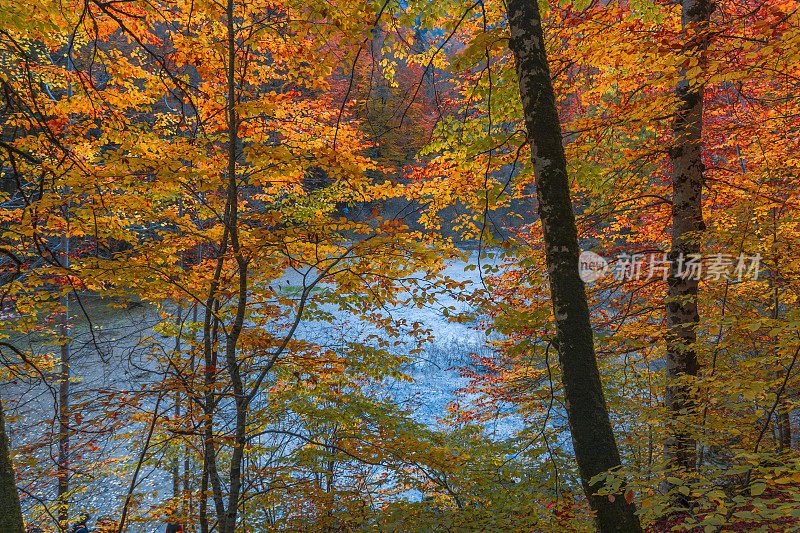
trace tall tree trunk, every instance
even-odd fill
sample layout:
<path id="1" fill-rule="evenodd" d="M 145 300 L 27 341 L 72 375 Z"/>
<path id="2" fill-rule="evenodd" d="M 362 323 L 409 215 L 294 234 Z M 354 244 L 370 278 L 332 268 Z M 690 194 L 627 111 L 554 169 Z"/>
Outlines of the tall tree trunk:
<path id="1" fill-rule="evenodd" d="M 698 276 L 689 275 L 686 266 L 692 255 L 699 255 L 703 249 L 697 237 L 705 228 L 702 212 L 703 165 L 701 158 L 702 113 L 704 86 L 693 83 L 685 68 L 676 88 L 679 105 L 673 124 L 674 145 L 669 150 L 672 166 L 673 203 L 672 208 L 672 241 L 669 256 L 671 267 L 668 279 L 668 300 L 666 305 L 667 327 L 667 381 L 665 401 L 672 424 L 665 445 L 666 458 L 670 467 L 679 471 L 690 471 L 696 467 L 696 439 L 680 420 L 697 408 L 688 379 L 697 375 L 699 367 L 697 355 L 694 348 L 697 339 L 696 328 L 699 322 L 698 301 Z M 705 39 L 697 36 L 707 25 L 714 4 L 708 0 L 683 0 L 682 5 L 682 26 L 684 35 L 693 44 L 688 55 L 697 59 L 699 66 L 704 64 L 703 53 L 706 47 Z"/>
<path id="2" fill-rule="evenodd" d="M 24 526 L 19 497 L 15 483 L 15 477 L 9 447 L 9 441 L 5 429 L 2 402 L 0 398 L 0 532 L 7 533 L 23 533 Z"/>
<path id="3" fill-rule="evenodd" d="M 209 533 L 209 527 L 207 511 L 208 503 L 208 496 L 207 492 L 208 486 L 208 468 L 206 462 L 206 457 L 204 453 L 203 460 L 203 470 L 202 474 L 199 494 L 200 500 L 198 506 L 198 519 L 201 533 Z"/>
<path id="4" fill-rule="evenodd" d="M 621 462 L 608 413 L 596 361 L 586 293 L 578 271 L 579 252 L 576 223 L 571 202 L 562 134 L 546 54 L 540 14 L 536 0 L 509 0 L 507 14 L 511 35 L 510 46 L 514 56 L 525 120 L 531 146 L 536 185 L 556 327 L 556 345 L 562 370 L 567 411 L 574 449 L 584 490 L 596 517 L 596 523 L 600 532 L 640 532 L 641 528 L 634 505 L 626 501 L 624 485 L 614 497 L 594 495 L 603 484 L 589 482 L 593 477 L 619 466 Z"/>
<path id="5" fill-rule="evenodd" d="M 789 450 L 791 447 L 791 428 L 790 405 L 783 396 L 778 402 L 776 414 L 776 424 L 777 442 L 778 450 L 782 452 Z M 773 304 L 771 314 L 772 320 L 777 320 L 780 316 L 780 295 L 779 286 L 776 278 L 779 271 L 778 257 L 777 254 L 773 256 L 772 266 L 772 270 L 769 281 L 771 288 Z M 772 207 L 773 225 L 773 242 L 777 242 L 777 230 L 776 226 L 777 208 Z M 782 381 L 785 375 L 783 371 L 778 371 L 775 377 L 778 382 Z"/>
<path id="6" fill-rule="evenodd" d="M 789 408 L 785 399 L 781 399 L 776 415 L 777 434 L 778 442 L 777 442 L 779 451 L 784 452 L 789 451 L 791 448 L 792 437 L 791 426 L 791 420 Z"/>
<path id="7" fill-rule="evenodd" d="M 228 235 L 227 225 L 224 232 L 220 249 L 220 254 L 206 305 L 204 327 L 204 360 L 205 364 L 203 389 L 204 393 L 204 400 L 202 405 L 204 417 L 203 442 L 204 446 L 203 463 L 203 475 L 201 489 L 200 516 L 201 533 L 208 533 L 207 506 L 207 497 L 206 492 L 210 481 L 212 488 L 212 498 L 220 525 L 224 519 L 224 509 L 221 482 L 217 467 L 214 431 L 214 415 L 217 396 L 214 390 L 216 386 L 217 374 L 216 366 L 217 362 L 217 341 L 219 302 L 216 298 L 216 293 L 224 261 L 224 254 L 227 247 Z"/>
<path id="8" fill-rule="evenodd" d="M 236 81 L 235 76 L 236 44 L 234 22 L 234 0 L 227 0 L 228 92 L 227 106 L 229 138 L 228 143 L 228 198 L 229 208 L 225 223 L 230 232 L 231 249 L 237 264 L 239 280 L 236 314 L 226 340 L 226 361 L 233 391 L 236 413 L 233 448 L 230 463 L 229 489 L 227 514 L 224 519 L 220 518 L 222 533 L 234 533 L 235 529 L 242 486 L 242 465 L 246 440 L 246 428 L 249 404 L 237 356 L 237 344 L 243 328 L 247 303 L 248 279 L 248 262 L 241 250 L 238 227 L 238 187 L 236 169 L 239 118 L 236 107 Z"/>
<path id="9" fill-rule="evenodd" d="M 59 411 L 58 415 L 59 429 L 59 439 L 57 465 L 57 496 L 59 531 L 66 531 L 69 526 L 68 518 L 69 508 L 68 496 L 69 492 L 69 478 L 70 432 L 69 428 L 70 408 L 69 403 L 71 372 L 70 366 L 71 346 L 69 338 L 70 300 L 70 293 L 66 292 L 61 298 L 61 305 L 64 310 L 61 321 L 59 335 L 61 336 L 60 357 Z M 69 203 L 63 210 L 65 226 L 61 236 L 60 249 L 60 262 L 66 276 L 69 276 L 70 260 L 70 252 Z M 67 70 L 75 71 L 72 57 L 74 34 L 69 37 L 67 56 Z M 71 83 L 67 84 L 67 100 L 71 99 L 73 95 Z M 66 198 L 70 193 L 70 188 L 66 186 L 65 193 Z"/>
<path id="10" fill-rule="evenodd" d="M 174 352 L 177 358 L 180 358 L 181 350 L 181 337 L 183 329 L 182 306 L 180 303 L 177 307 L 175 321 L 177 334 L 175 340 L 175 347 Z M 180 493 L 180 463 L 179 458 L 176 453 L 171 470 L 172 476 L 172 482 L 173 500 L 177 500 Z M 176 390 L 175 396 L 174 417 L 175 422 L 177 425 L 181 415 L 181 397 L 180 390 Z M 183 216 L 181 204 L 181 216 Z M 183 474 L 186 475 L 186 469 Z"/>
<path id="11" fill-rule="evenodd" d="M 184 518 L 184 522 L 188 533 L 188 524 L 192 515 L 192 495 L 190 483 L 190 479 L 195 476 L 190 476 L 190 472 L 194 473 L 194 465 L 192 462 L 192 447 L 188 439 L 184 444 L 184 468 L 182 504 L 182 510 L 181 514 Z M 187 393 L 187 410 L 186 415 L 188 420 L 194 420 L 193 407 L 193 403 Z M 190 356 L 189 376 L 195 377 L 195 353 L 193 349 Z M 197 304 L 192 305 L 192 323 L 197 324 L 198 313 Z M 200 250 L 198 246 L 197 261 L 196 265 L 200 263 L 202 258 Z"/>
<path id="12" fill-rule="evenodd" d="M 65 532 L 69 526 L 68 518 L 69 506 L 68 498 L 69 490 L 69 466 L 70 438 L 69 421 L 70 415 L 69 394 L 71 374 L 70 369 L 69 313 L 70 295 L 68 293 L 61 297 L 61 305 L 64 309 L 61 321 L 59 334 L 61 338 L 60 353 L 60 364 L 58 413 L 59 433 L 57 467 L 57 497 L 59 529 Z M 61 260 L 62 266 L 65 270 L 69 268 L 69 244 L 68 229 L 61 236 Z"/>
<path id="13" fill-rule="evenodd" d="M 212 282 L 206 307 L 206 319 L 204 325 L 204 348 L 208 368 L 212 344 L 208 335 L 210 320 L 209 310 L 212 302 L 216 301 L 216 295 L 229 244 L 237 263 L 239 280 L 236 312 L 234 321 L 226 335 L 225 360 L 233 391 L 236 415 L 232 453 L 229 466 L 227 510 L 224 499 L 215 456 L 211 423 L 207 421 L 205 432 L 205 457 L 206 469 L 213 488 L 212 495 L 214 500 L 220 533 L 231 533 L 235 531 L 242 484 L 242 465 L 246 440 L 246 427 L 249 403 L 237 358 L 237 345 L 243 327 L 247 302 L 248 278 L 248 262 L 240 248 L 238 225 L 238 185 L 236 171 L 239 120 L 236 108 L 236 48 L 236 40 L 234 22 L 234 0 L 227 0 L 226 9 L 227 51 L 227 98 L 226 109 L 228 132 L 228 146 L 226 206 L 223 220 L 224 224 L 223 236 L 216 270 Z M 206 400 L 207 420 L 213 410 L 213 396 L 207 387 Z"/>

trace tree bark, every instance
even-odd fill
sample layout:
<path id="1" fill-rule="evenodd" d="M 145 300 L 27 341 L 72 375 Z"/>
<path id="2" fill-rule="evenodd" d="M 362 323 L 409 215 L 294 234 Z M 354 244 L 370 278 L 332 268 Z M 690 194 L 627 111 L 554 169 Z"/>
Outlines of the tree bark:
<path id="1" fill-rule="evenodd" d="M 562 134 L 546 54 L 540 14 L 536 0 L 509 0 L 507 15 L 511 34 L 510 47 L 514 54 L 523 110 L 531 148 L 539 206 L 538 211 L 542 226 L 551 293 L 556 325 L 556 345 L 562 370 L 567 411 L 574 449 L 584 490 L 595 515 L 599 532 L 641 532 L 635 506 L 625 499 L 625 485 L 612 497 L 595 495 L 603 483 L 590 483 L 593 477 L 620 466 L 621 461 L 607 409 L 595 356 L 587 299 L 584 286 L 578 271 L 579 251 L 576 223 L 571 201 Z"/>
<path id="2" fill-rule="evenodd" d="M 4 533 L 24 533 L 24 526 L 19 497 L 15 483 L 15 476 L 9 448 L 9 441 L 5 429 L 2 402 L 0 398 L 0 530 Z"/>
<path id="3" fill-rule="evenodd" d="M 694 254 L 697 258 L 703 249 L 697 237 L 705 228 L 702 211 L 702 194 L 704 166 L 701 159 L 702 114 L 704 85 L 694 83 L 684 68 L 676 90 L 679 104 L 673 124 L 674 145 L 669 150 L 672 166 L 673 205 L 672 210 L 672 241 L 669 256 L 671 266 L 668 281 L 668 298 L 666 306 L 667 330 L 667 381 L 665 400 L 672 427 L 665 443 L 665 452 L 668 465 L 672 470 L 689 471 L 696 468 L 696 439 L 685 425 L 686 415 L 695 411 L 696 405 L 691 386 L 686 380 L 698 375 L 699 365 L 694 346 L 697 340 L 696 329 L 699 322 L 698 301 L 698 276 L 688 275 L 686 264 Z M 682 29 L 684 36 L 690 39 L 689 57 L 696 58 L 700 66 L 704 65 L 703 52 L 706 47 L 705 39 L 696 34 L 707 26 L 714 4 L 707 0 L 683 0 L 682 5 Z"/>
<path id="4" fill-rule="evenodd" d="M 59 436 L 57 472 L 57 494 L 59 531 L 66 531 L 69 527 L 69 491 L 70 435 L 69 421 L 70 417 L 70 389 L 71 371 L 70 367 L 71 347 L 69 322 L 70 316 L 70 293 L 68 292 L 61 297 L 61 305 L 64 310 L 61 320 L 59 333 L 61 337 L 60 356 L 59 411 L 58 415 L 59 429 Z M 60 250 L 60 260 L 65 276 L 69 276 L 70 260 L 70 209 L 68 203 L 63 210 L 65 228 L 61 235 Z M 75 68 L 72 60 L 73 40 L 75 35 L 70 35 L 67 56 L 67 69 L 74 72 Z M 67 87 L 67 100 L 72 98 L 72 86 L 70 82 Z M 70 188 L 66 187 L 65 196 L 69 196 Z"/>
<path id="5" fill-rule="evenodd" d="M 227 192 L 226 208 L 223 221 L 225 226 L 220 253 L 206 308 L 204 349 L 206 353 L 207 369 L 212 345 L 208 337 L 210 318 L 208 312 L 215 299 L 229 242 L 238 267 L 239 282 L 234 321 L 226 335 L 225 360 L 232 386 L 236 413 L 233 447 L 229 467 L 227 509 L 224 500 L 214 452 L 212 428 L 210 413 L 213 409 L 213 399 L 209 388 L 206 393 L 206 409 L 208 413 L 205 432 L 205 459 L 208 475 L 212 483 L 219 530 L 222 533 L 235 533 L 242 486 L 242 466 L 246 441 L 246 427 L 249 405 L 237 357 L 237 345 L 244 324 L 247 302 L 248 280 L 248 263 L 240 247 L 238 225 L 238 198 L 239 190 L 236 171 L 239 120 L 236 108 L 236 81 L 235 77 L 236 41 L 234 22 L 234 0 L 227 0 L 226 9 L 227 51 L 227 99 L 226 110 L 228 131 Z"/>
<path id="6" fill-rule="evenodd" d="M 783 452 L 791 449 L 791 425 L 790 406 L 784 397 L 779 400 L 776 415 L 776 432 L 778 451 Z M 773 304 L 772 308 L 771 319 L 776 320 L 781 316 L 780 309 L 780 297 L 779 286 L 776 279 L 777 272 L 779 272 L 778 258 L 776 254 L 773 259 L 772 272 L 769 281 L 771 288 Z M 776 222 L 777 208 L 772 207 L 773 223 L 773 242 L 777 242 L 777 234 Z M 776 373 L 776 377 L 779 381 L 784 378 L 784 372 L 780 371 Z"/>
<path id="7" fill-rule="evenodd" d="M 60 362 L 58 414 L 59 432 L 57 467 L 57 487 L 58 519 L 60 531 L 66 531 L 69 527 L 69 476 L 70 432 L 69 424 L 70 414 L 70 388 L 71 372 L 70 368 L 71 348 L 69 337 L 70 294 L 68 293 L 61 297 L 61 304 L 64 309 L 59 330 L 61 338 L 60 353 Z M 66 272 L 70 266 L 68 229 L 61 235 L 61 263 Z M 68 213 L 64 216 L 68 218 Z"/>
<path id="8" fill-rule="evenodd" d="M 231 248 L 237 263 L 239 282 L 235 318 L 226 339 L 226 361 L 233 391 L 236 413 L 233 448 L 230 463 L 229 489 L 227 513 L 224 520 L 220 519 L 222 533 L 235 533 L 242 484 L 242 465 L 246 440 L 246 428 L 249 405 L 237 357 L 237 346 L 243 327 L 247 305 L 248 277 L 248 262 L 243 253 L 239 242 L 238 213 L 238 188 L 236 170 L 239 119 L 236 107 L 236 83 L 235 76 L 236 44 L 234 22 L 234 0 L 227 0 L 228 92 L 227 112 L 228 116 L 228 193 L 229 209 L 225 227 L 229 228 Z"/>

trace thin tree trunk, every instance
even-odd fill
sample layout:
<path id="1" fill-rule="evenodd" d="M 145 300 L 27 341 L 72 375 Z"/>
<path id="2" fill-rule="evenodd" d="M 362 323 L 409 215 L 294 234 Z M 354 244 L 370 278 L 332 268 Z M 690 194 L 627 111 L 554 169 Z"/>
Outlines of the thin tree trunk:
<path id="1" fill-rule="evenodd" d="M 326 515 L 326 530 L 332 532 L 336 531 L 336 527 L 334 523 L 334 504 L 335 496 L 334 492 L 335 486 L 335 470 L 336 463 L 334 458 L 335 454 L 334 448 L 337 442 L 338 424 L 335 424 L 331 432 L 330 438 L 326 439 L 326 453 L 330 455 L 326 463 L 325 476 L 325 485 L 324 492 L 326 496 L 325 504 L 326 508 L 325 517 Z"/>
<path id="2" fill-rule="evenodd" d="M 596 523 L 600 532 L 640 532 L 641 528 L 634 505 L 625 500 L 625 484 L 613 497 L 595 495 L 603 483 L 590 483 L 593 477 L 620 466 L 621 462 L 607 409 L 595 356 L 587 299 L 584 286 L 578 271 L 579 251 L 575 218 L 571 202 L 562 136 L 546 54 L 540 14 L 536 0 L 509 0 L 507 14 L 511 34 L 510 47 L 514 54 L 524 115 L 531 146 L 536 185 L 556 327 L 556 345 L 562 370 L 567 411 L 575 453 L 584 490 L 596 517 Z"/>
<path id="3" fill-rule="evenodd" d="M 176 455 L 173 461 L 172 469 L 172 481 L 173 499 L 177 499 L 180 493 L 180 464 L 179 457 Z M 175 341 L 175 347 L 174 352 L 179 360 L 181 351 L 182 317 L 182 306 L 179 304 L 176 311 L 175 321 L 177 334 Z M 177 424 L 181 414 L 181 395 L 179 390 L 176 390 L 175 398 L 174 417 L 175 423 Z M 181 213 L 182 216 L 182 208 Z"/>
<path id="4" fill-rule="evenodd" d="M 777 418 L 778 440 L 778 447 L 781 452 L 785 452 L 791 448 L 791 431 L 790 414 L 786 406 L 786 402 L 782 401 L 778 411 L 776 414 Z"/>
<path id="5" fill-rule="evenodd" d="M 171 469 L 172 479 L 172 484 L 173 500 L 176 500 L 180 494 L 180 463 L 179 458 L 176 456 L 173 460 L 173 464 Z M 181 397 L 177 394 L 174 416 L 176 420 L 180 417 L 180 405 L 179 401 Z"/>
<path id="6" fill-rule="evenodd" d="M 207 513 L 208 499 L 207 493 L 209 480 L 211 480 L 215 506 L 222 501 L 220 483 L 216 465 L 213 429 L 213 418 L 215 406 L 215 392 L 217 355 L 216 346 L 217 342 L 219 302 L 216 297 L 228 242 L 228 230 L 227 225 L 223 232 L 216 265 L 204 311 L 203 341 L 204 363 L 204 378 L 203 387 L 204 395 L 202 407 L 204 420 L 203 443 L 203 471 L 201 483 L 201 498 L 199 506 L 199 513 L 201 533 L 209 533 L 209 526 Z M 217 508 L 218 514 L 221 509 Z"/>
<path id="7" fill-rule="evenodd" d="M 70 441 L 69 426 L 70 408 L 69 404 L 70 374 L 69 310 L 70 302 L 69 292 L 61 297 L 61 305 L 64 309 L 61 319 L 59 335 L 61 336 L 60 355 L 59 396 L 58 415 L 59 433 L 57 467 L 57 490 L 58 520 L 60 530 L 66 531 L 69 526 L 68 516 L 69 508 L 68 496 L 69 490 L 69 451 Z M 66 229 L 61 238 L 61 260 L 62 266 L 65 270 L 69 268 L 69 237 Z"/>
<path id="8" fill-rule="evenodd" d="M 693 256 L 698 257 L 702 250 L 698 237 L 705 228 L 702 212 L 703 165 L 701 158 L 702 113 L 704 86 L 695 84 L 684 69 L 676 89 L 679 105 L 672 127 L 675 144 L 669 150 L 672 166 L 673 205 L 672 210 L 672 241 L 669 256 L 671 266 L 668 281 L 668 300 L 666 306 L 667 328 L 667 381 L 665 400 L 672 426 L 665 443 L 666 458 L 670 469 L 681 471 L 690 471 L 696 469 L 696 439 L 682 421 L 697 408 L 691 386 L 686 380 L 698 375 L 699 365 L 694 346 L 697 340 L 696 329 L 699 322 L 698 301 L 698 276 L 689 274 L 686 264 Z M 683 0 L 682 5 L 682 24 L 684 36 L 692 38 L 707 25 L 714 4 L 707 0 Z M 690 54 L 702 66 L 706 39 L 695 39 Z M 688 504 L 687 498 L 678 497 L 682 504 Z"/>
<path id="9" fill-rule="evenodd" d="M 61 305 L 64 309 L 59 333 L 61 337 L 60 358 L 59 412 L 58 416 L 59 428 L 59 444 L 57 470 L 57 497 L 59 529 L 65 532 L 69 526 L 68 518 L 69 506 L 68 498 L 69 488 L 69 421 L 70 409 L 69 404 L 70 374 L 70 353 L 71 349 L 69 334 L 70 293 L 68 291 L 61 299 Z M 60 245 L 61 250 L 60 261 L 66 275 L 69 274 L 70 261 L 69 220 L 69 203 L 64 208 L 64 217 L 65 227 L 62 233 Z M 74 65 L 72 61 L 72 55 L 74 35 L 70 35 L 67 56 L 67 69 L 74 72 Z M 67 100 L 71 99 L 73 94 L 71 83 L 67 85 Z M 65 196 L 69 196 L 70 188 L 66 187 Z"/>
<path id="10" fill-rule="evenodd" d="M 247 274 L 248 264 L 240 249 L 238 226 L 238 188 L 236 170 L 238 135 L 238 118 L 236 110 L 234 0 L 227 0 L 226 13 L 227 45 L 228 49 L 227 80 L 228 91 L 226 109 L 229 136 L 228 143 L 227 190 L 226 207 L 223 220 L 224 230 L 220 253 L 206 308 L 204 350 L 206 354 L 207 368 L 210 361 L 211 345 L 208 333 L 210 303 L 215 300 L 229 242 L 237 263 L 239 278 L 239 291 L 234 322 L 226 336 L 225 360 L 233 391 L 236 414 L 233 448 L 230 462 L 227 509 L 224 501 L 215 457 L 210 413 L 214 407 L 207 387 L 206 398 L 205 461 L 207 474 L 212 484 L 219 531 L 223 533 L 234 533 L 241 489 L 242 465 L 246 440 L 246 424 L 249 401 L 245 392 L 236 354 L 239 337 L 243 327 L 247 300 L 248 281 Z"/>
<path id="11" fill-rule="evenodd" d="M 219 277 L 224 259 L 224 251 L 227 245 L 227 229 L 226 229 L 221 250 L 215 278 L 212 282 L 211 295 L 207 301 L 204 337 L 205 367 L 204 378 L 204 400 L 203 404 L 204 414 L 204 472 L 206 487 L 209 480 L 212 486 L 212 497 L 219 522 L 223 523 L 225 512 L 221 484 L 216 461 L 215 439 L 213 425 L 216 396 L 214 391 L 216 380 L 216 367 L 217 359 L 216 344 L 219 302 L 215 300 Z M 204 495 L 201 505 L 206 500 Z M 205 505 L 201 509 L 205 513 Z M 212 321 L 213 314 L 213 327 L 210 325 Z"/>
<path id="12" fill-rule="evenodd" d="M 236 413 L 236 422 L 230 467 L 228 509 L 220 528 L 223 533 L 234 533 L 242 484 L 242 464 L 246 439 L 246 427 L 249 404 L 237 358 L 237 345 L 243 327 L 247 302 L 248 278 L 248 263 L 240 248 L 238 225 L 238 188 L 236 170 L 238 135 L 238 119 L 236 107 L 235 62 L 234 0 L 227 0 L 228 91 L 227 108 L 229 137 L 228 142 L 228 202 L 230 207 L 225 223 L 230 232 L 231 247 L 238 267 L 239 282 L 236 314 L 226 341 L 226 362 L 234 394 Z"/>
<path id="13" fill-rule="evenodd" d="M 9 448 L 9 441 L 6 433 L 4 421 L 4 413 L 2 405 L 2 400 L 0 397 L 0 531 L 4 533 L 23 533 L 24 526 L 19 497 L 15 483 L 15 476 Z"/>
<path id="14" fill-rule="evenodd" d="M 208 499 L 207 495 L 208 485 L 208 470 L 204 454 L 203 461 L 203 470 L 200 487 L 200 500 L 198 506 L 198 515 L 201 533 L 209 533 L 209 526 L 207 513 Z"/>
<path id="15" fill-rule="evenodd" d="M 186 317 L 182 317 L 182 313 L 183 307 L 179 301 L 176 311 L 175 323 L 176 327 L 175 349 L 174 350 L 176 359 L 180 360 L 181 350 L 182 352 L 181 339 L 184 319 L 188 317 L 188 311 Z M 176 454 L 172 468 L 173 499 L 177 499 L 180 491 L 180 461 Z M 181 397 L 180 390 L 176 390 L 175 399 L 174 416 L 176 425 L 180 417 Z M 184 216 L 183 201 L 179 199 L 179 216 Z M 185 269 L 182 254 L 179 262 L 180 268 Z"/>
<path id="16" fill-rule="evenodd" d="M 192 455 L 189 441 L 187 440 L 184 445 L 184 462 L 183 469 L 184 473 L 183 482 L 182 509 L 181 515 L 184 519 L 185 529 L 188 531 L 190 519 L 192 515 L 192 495 L 190 483 L 190 474 L 194 469 L 191 460 Z M 187 393 L 187 410 L 186 414 L 187 420 L 194 420 L 193 405 Z M 189 374 L 193 380 L 195 373 L 195 354 L 193 349 L 190 356 Z M 192 305 L 192 322 L 197 324 L 197 305 Z M 200 263 L 200 258 L 198 257 L 197 265 Z"/>
<path id="17" fill-rule="evenodd" d="M 138 483 L 138 478 L 141 468 L 145 461 L 155 427 L 158 421 L 160 414 L 158 410 L 163 397 L 163 393 L 157 397 L 147 435 L 133 473 L 123 505 L 121 516 L 117 529 L 117 533 L 124 533 L 131 500 L 134 491 Z"/>
<path id="18" fill-rule="evenodd" d="M 791 421 L 789 409 L 789 405 L 784 396 L 780 401 L 777 408 L 776 419 L 777 446 L 779 451 L 783 452 L 789 450 L 791 446 Z M 772 268 L 773 268 L 769 281 L 772 288 L 772 293 L 773 305 L 771 315 L 772 320 L 777 320 L 780 315 L 780 295 L 779 288 L 776 277 L 779 270 L 778 257 L 774 255 Z M 773 220 L 773 241 L 777 240 L 776 229 L 776 208 L 772 208 Z M 782 370 L 776 373 L 776 377 L 779 381 L 784 378 Z"/>

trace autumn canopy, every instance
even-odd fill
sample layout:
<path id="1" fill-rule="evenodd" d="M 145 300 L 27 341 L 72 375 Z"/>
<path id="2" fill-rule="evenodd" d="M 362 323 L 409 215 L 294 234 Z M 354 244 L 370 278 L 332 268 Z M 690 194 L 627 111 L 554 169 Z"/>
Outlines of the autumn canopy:
<path id="1" fill-rule="evenodd" d="M 209 0 L 4 0 L 0 19 L 0 533 L 45 532 L 115 531 L 258 532 L 653 532 L 800 531 L 800 2 L 785 0 L 473 1 Z"/>

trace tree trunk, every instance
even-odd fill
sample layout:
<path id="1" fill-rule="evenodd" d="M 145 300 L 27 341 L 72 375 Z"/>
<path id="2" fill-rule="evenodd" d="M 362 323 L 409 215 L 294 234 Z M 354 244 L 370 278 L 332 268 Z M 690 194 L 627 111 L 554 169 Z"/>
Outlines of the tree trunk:
<path id="1" fill-rule="evenodd" d="M 71 350 L 69 323 L 70 315 L 70 292 L 60 298 L 64 310 L 61 321 L 59 334 L 61 337 L 60 356 L 59 411 L 58 415 L 59 429 L 59 439 L 57 465 L 57 495 L 59 531 L 66 531 L 69 527 L 68 517 L 69 513 L 69 481 L 70 431 L 69 427 L 70 409 L 69 405 L 71 372 L 70 366 Z M 63 210 L 65 227 L 60 240 L 60 260 L 65 276 L 69 276 L 70 260 L 70 250 L 69 203 Z M 74 34 L 70 36 L 67 55 L 67 69 L 75 72 L 72 56 Z M 70 82 L 67 87 L 67 100 L 72 98 L 72 86 Z M 70 188 L 66 186 L 65 197 L 69 196 Z"/>
<path id="2" fill-rule="evenodd" d="M 508 0 L 508 18 L 511 35 L 510 46 L 514 54 L 524 115 L 531 146 L 536 185 L 556 327 L 556 345 L 562 370 L 567 411 L 574 449 L 584 490 L 596 517 L 596 523 L 600 532 L 640 532 L 641 528 L 634 505 L 626 501 L 624 484 L 613 497 L 595 495 L 603 483 L 590 483 L 591 478 L 620 466 L 621 462 L 608 413 L 594 351 L 593 338 L 585 289 L 578 271 L 579 251 L 575 218 L 571 202 L 562 136 L 546 54 L 539 10 L 536 0 Z"/>
<path id="3" fill-rule="evenodd" d="M 173 500 L 176 501 L 180 494 L 180 463 L 179 458 L 176 453 L 171 470 L 172 478 L 172 482 Z M 181 315 L 182 311 L 182 304 L 177 306 L 175 321 L 177 334 L 175 340 L 175 347 L 174 352 L 179 359 L 182 350 L 181 337 L 183 329 L 182 325 L 184 320 Z M 175 396 L 174 417 L 175 422 L 177 425 L 181 415 L 181 397 L 180 390 L 176 390 Z M 182 210 L 182 203 L 181 206 L 181 216 L 183 215 Z M 186 469 L 183 474 L 186 475 Z"/>
<path id="4" fill-rule="evenodd" d="M 227 0 L 226 11 L 227 51 L 227 97 L 226 110 L 228 131 L 227 192 L 223 237 L 217 264 L 206 307 L 206 319 L 204 325 L 204 350 L 206 354 L 206 376 L 211 375 L 208 369 L 211 358 L 212 343 L 209 338 L 210 310 L 212 302 L 217 302 L 217 292 L 229 243 L 237 263 L 239 279 L 238 294 L 234 321 L 226 335 L 225 360 L 233 391 L 236 414 L 234 437 L 229 469 L 227 510 L 224 499 L 214 449 L 211 416 L 213 409 L 213 395 L 207 384 L 205 407 L 208 414 L 205 431 L 205 459 L 206 469 L 213 488 L 212 494 L 217 514 L 218 528 L 221 533 L 235 533 L 242 485 L 242 465 L 246 440 L 246 427 L 249 405 L 237 358 L 237 345 L 244 323 L 247 302 L 248 280 L 248 263 L 240 247 L 238 225 L 238 187 L 236 171 L 239 120 L 236 108 L 236 80 L 235 76 L 236 44 L 234 21 L 234 0 Z M 216 360 L 211 366 L 216 370 Z"/>
<path id="5" fill-rule="evenodd" d="M 791 447 L 791 425 L 790 406 L 785 397 L 780 398 L 777 406 L 776 419 L 777 447 L 780 452 L 788 451 Z M 772 263 L 772 271 L 769 281 L 771 288 L 773 304 L 772 308 L 771 319 L 776 320 L 781 316 L 780 309 L 780 296 L 779 287 L 776 277 L 779 271 L 778 256 L 774 255 Z M 771 210 L 773 218 L 773 242 L 777 242 L 777 233 L 776 222 L 777 210 L 774 206 Z M 784 373 L 779 370 L 776 374 L 776 380 L 781 381 L 784 377 Z"/>
<path id="6" fill-rule="evenodd" d="M 5 429 L 2 402 L 0 398 L 0 531 L 4 533 L 23 533 L 24 526 L 19 498 L 15 483 L 15 477 L 9 447 L 9 441 Z"/>
<path id="7" fill-rule="evenodd" d="M 669 150 L 672 166 L 673 203 L 672 212 L 672 241 L 669 256 L 671 266 L 668 281 L 668 300 L 666 305 L 667 327 L 667 382 L 665 400 L 672 425 L 665 444 L 666 459 L 670 468 L 679 471 L 693 470 L 696 465 L 696 439 L 680 420 L 697 408 L 687 378 L 697 376 L 699 367 L 694 345 L 696 341 L 696 327 L 699 322 L 698 303 L 698 276 L 687 275 L 686 262 L 695 254 L 698 258 L 702 248 L 697 236 L 705 229 L 702 212 L 703 165 L 701 158 L 702 113 L 704 85 L 695 85 L 684 70 L 676 88 L 679 104 L 673 124 L 674 145 Z M 682 5 L 682 24 L 684 36 L 691 38 L 707 25 L 713 4 L 707 0 L 683 0 Z M 689 57 L 695 56 L 700 66 L 704 65 L 703 52 L 706 46 L 705 39 L 695 39 Z"/>
<path id="8" fill-rule="evenodd" d="M 69 511 L 68 495 L 69 491 L 69 473 L 70 431 L 69 427 L 70 409 L 69 401 L 71 372 L 70 364 L 69 318 L 70 294 L 65 294 L 61 299 L 61 304 L 64 310 L 61 320 L 59 333 L 61 337 L 60 354 L 60 362 L 58 414 L 59 432 L 57 467 L 57 497 L 59 530 L 66 531 L 69 527 L 68 515 Z M 66 271 L 69 267 L 69 239 L 68 234 L 65 230 L 61 238 L 61 264 Z"/>
<path id="9" fill-rule="evenodd" d="M 230 465 L 228 504 L 227 515 L 220 519 L 222 533 L 235 533 L 242 486 L 242 464 L 246 442 L 246 427 L 250 401 L 247 397 L 237 358 L 237 344 L 243 328 L 247 304 L 248 278 L 248 262 L 243 254 L 240 246 L 238 226 L 238 190 L 236 168 L 239 120 L 236 107 L 236 84 L 235 73 L 236 45 L 234 25 L 234 0 L 227 0 L 228 92 L 227 112 L 228 116 L 228 198 L 229 208 L 225 222 L 230 234 L 230 244 L 237 263 L 239 279 L 235 318 L 226 339 L 226 362 L 234 397 L 236 412 L 236 421 Z"/>

